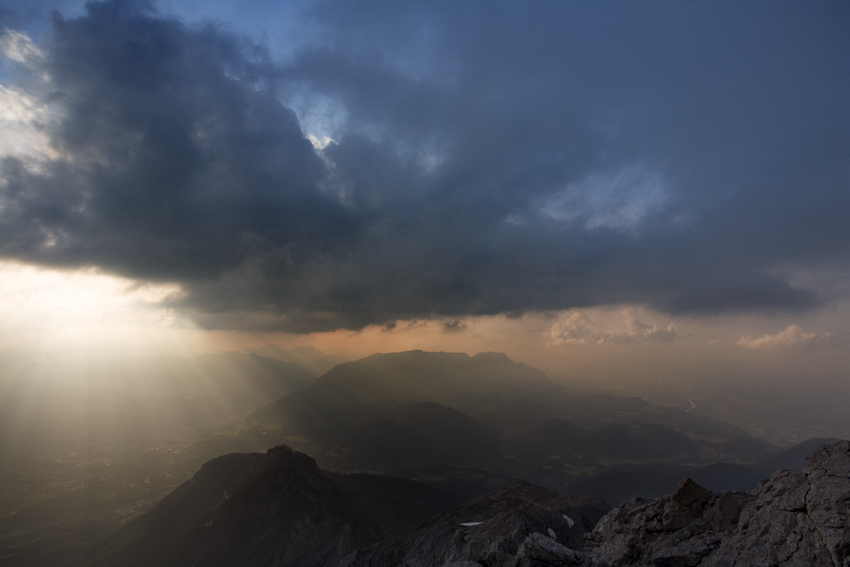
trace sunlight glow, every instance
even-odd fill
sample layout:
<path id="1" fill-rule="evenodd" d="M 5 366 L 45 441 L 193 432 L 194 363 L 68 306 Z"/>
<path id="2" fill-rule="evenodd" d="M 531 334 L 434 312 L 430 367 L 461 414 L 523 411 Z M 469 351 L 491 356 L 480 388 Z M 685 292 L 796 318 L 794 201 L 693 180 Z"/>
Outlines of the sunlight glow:
<path id="1" fill-rule="evenodd" d="M 102 273 L 92 269 L 66 271 L 38 267 L 14 262 L 0 262 L 0 342 L 3 348 L 73 349 L 117 348 L 119 344 L 132 344 L 139 348 L 157 342 L 174 343 L 174 334 L 188 327 L 184 321 L 178 323 L 173 310 L 163 306 L 163 302 L 182 293 L 181 287 L 174 284 L 151 284 Z"/>
<path id="2" fill-rule="evenodd" d="M 121 326 L 170 327 L 175 323 L 172 311 L 161 307 L 161 301 L 180 293 L 180 287 L 173 284 L 143 284 L 124 278 L 104 274 L 91 270 L 66 272 L 7 262 L 2 262 L 0 269 L 0 326 L 7 327 L 50 329 L 72 329 Z"/>

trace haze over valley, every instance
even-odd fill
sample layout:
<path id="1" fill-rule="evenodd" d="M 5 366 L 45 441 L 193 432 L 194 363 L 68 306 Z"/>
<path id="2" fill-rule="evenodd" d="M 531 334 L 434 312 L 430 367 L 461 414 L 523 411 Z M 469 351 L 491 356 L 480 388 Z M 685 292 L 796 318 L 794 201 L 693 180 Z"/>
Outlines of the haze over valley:
<path id="1" fill-rule="evenodd" d="M 262 452 L 281 444 L 310 455 L 339 482 L 395 495 L 395 506 L 423 490 L 431 491 L 395 513 L 392 525 L 412 528 L 427 516 L 520 479 L 576 496 L 596 496 L 613 505 L 639 495 L 649 497 L 665 494 L 685 474 L 713 490 L 750 490 L 776 468 L 803 469 L 806 455 L 829 439 L 817 438 L 789 447 L 692 408 L 653 404 L 635 396 L 619 395 L 554 383 L 546 374 L 499 353 L 475 354 L 410 351 L 376 355 L 336 365 L 318 377 L 290 362 L 243 352 L 190 357 L 152 357 L 66 358 L 34 365 L 30 358 L 6 354 L 3 360 L 9 379 L 1 386 L 3 459 L 0 466 L 5 559 L 7 565 L 48 564 L 73 565 L 91 555 L 122 526 L 149 512 L 161 499 L 187 481 L 207 461 L 224 454 Z M 293 349 L 277 346 L 257 350 L 322 368 L 340 358 L 315 349 Z"/>

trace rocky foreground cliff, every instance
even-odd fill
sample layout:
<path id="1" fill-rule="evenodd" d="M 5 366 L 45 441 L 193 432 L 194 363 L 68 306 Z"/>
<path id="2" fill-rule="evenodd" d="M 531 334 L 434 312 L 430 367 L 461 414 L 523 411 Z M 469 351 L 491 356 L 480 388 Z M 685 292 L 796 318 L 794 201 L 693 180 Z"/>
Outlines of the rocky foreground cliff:
<path id="1" fill-rule="evenodd" d="M 128 525 L 86 564 L 91 566 L 128 567 L 132 565 L 299 567 L 324 566 L 351 567 L 622 567 L 720 567 L 799 566 L 850 567 L 850 441 L 840 441 L 817 448 L 804 472 L 778 471 L 751 493 L 735 492 L 714 493 L 685 478 L 668 496 L 649 500 L 637 498 L 611 511 L 599 498 L 562 498 L 557 492 L 518 481 L 432 517 L 411 530 L 401 525 L 423 515 L 441 495 L 414 483 L 377 477 L 365 483 L 356 476 L 331 475 L 320 470 L 311 458 L 281 446 L 263 455 L 230 455 L 212 461 L 150 513 Z M 398 499 L 399 487 L 377 490 L 374 480 L 403 483 L 404 498 Z M 429 503 L 412 510 L 412 502 Z"/>
<path id="2" fill-rule="evenodd" d="M 712 493 L 687 479 L 677 485 L 670 496 L 651 500 L 634 499 L 607 514 L 586 539 L 587 554 L 614 567 L 653 565 L 693 567 L 818 566 L 847 567 L 850 563 L 850 441 L 839 441 L 820 447 L 808 460 L 809 466 L 802 472 L 777 471 L 750 494 L 739 492 Z"/>
<path id="3" fill-rule="evenodd" d="M 610 508 L 599 498 L 563 498 L 556 491 L 517 481 L 489 494 L 441 514 L 404 536 L 353 553 L 340 562 L 339 567 L 408 567 L 442 566 L 461 567 L 507 565 L 548 565 L 533 560 L 551 555 L 556 559 L 559 553 L 581 560 L 581 554 L 576 551 L 584 548 L 584 537 Z"/>
<path id="4" fill-rule="evenodd" d="M 648 566 L 657 567 L 695 567 L 816 566 L 847 567 L 850 563 L 850 441 L 841 441 L 820 447 L 809 459 L 809 466 L 802 472 L 779 471 L 749 494 L 742 492 L 714 493 L 685 478 L 668 496 L 650 500 L 637 498 L 607 513 L 579 542 L 570 531 L 582 532 L 588 519 L 553 495 L 526 496 L 535 506 L 511 511 L 512 493 L 530 494 L 544 489 L 516 485 L 444 514 L 402 538 L 352 554 L 340 563 L 340 567 L 565 567 L 569 566 L 604 567 Z M 590 502 L 582 502 L 584 512 L 590 511 Z"/>

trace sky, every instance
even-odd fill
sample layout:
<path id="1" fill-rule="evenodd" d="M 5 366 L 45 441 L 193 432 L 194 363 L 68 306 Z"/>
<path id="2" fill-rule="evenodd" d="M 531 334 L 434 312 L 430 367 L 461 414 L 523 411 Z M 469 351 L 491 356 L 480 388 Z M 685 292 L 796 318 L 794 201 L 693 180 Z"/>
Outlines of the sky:
<path id="1" fill-rule="evenodd" d="M 101 2 L 0 0 L 0 348 L 73 345 L 185 350 L 222 349 L 271 343 L 310 344 L 356 356 L 402 349 L 500 351 L 551 373 L 586 377 L 623 374 L 712 375 L 721 362 L 727 373 L 847 384 L 850 241 L 850 3 L 839 1 L 461 2 L 120 0 Z"/>

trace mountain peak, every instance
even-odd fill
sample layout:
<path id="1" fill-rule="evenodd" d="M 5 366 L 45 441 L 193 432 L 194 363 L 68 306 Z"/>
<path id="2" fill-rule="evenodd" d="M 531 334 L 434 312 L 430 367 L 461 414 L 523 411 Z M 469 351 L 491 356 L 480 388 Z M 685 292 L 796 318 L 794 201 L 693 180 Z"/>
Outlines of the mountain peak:
<path id="1" fill-rule="evenodd" d="M 285 465 L 300 467 L 309 470 L 318 470 L 318 466 L 315 460 L 306 454 L 296 451 L 285 445 L 279 445 L 268 450 L 263 461 L 268 469 L 279 467 Z"/>
<path id="2" fill-rule="evenodd" d="M 505 353 L 501 352 L 486 351 L 484 352 L 480 352 L 473 356 L 472 359 L 483 360 L 489 360 L 510 362 L 513 363 L 513 362 Z"/>
<path id="3" fill-rule="evenodd" d="M 119 565 L 123 567 L 162 564 L 185 565 L 270 565 L 307 566 L 332 564 L 351 551 L 384 539 L 385 535 L 368 513 L 352 502 L 352 497 L 321 472 L 313 459 L 286 446 L 277 446 L 262 454 L 232 454 L 209 461 L 194 478 L 180 486 L 147 515 L 128 525 L 90 565 Z"/>

